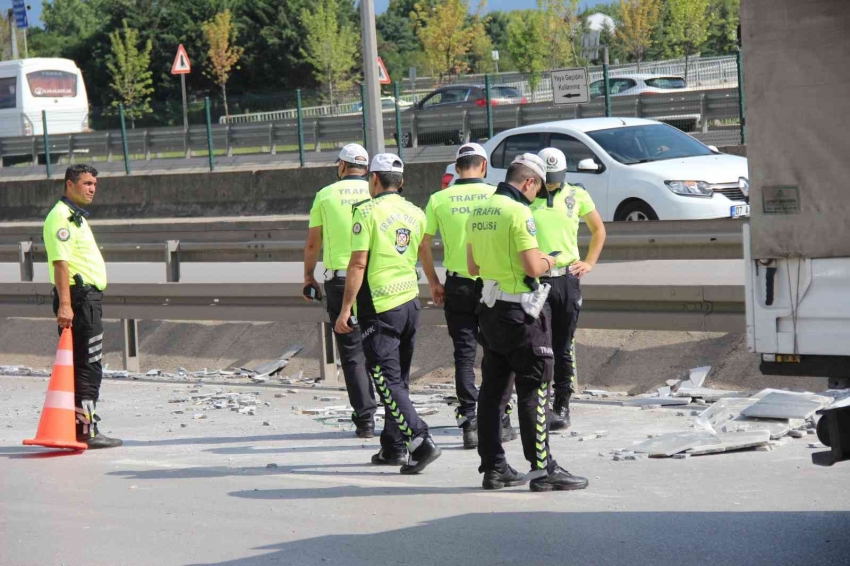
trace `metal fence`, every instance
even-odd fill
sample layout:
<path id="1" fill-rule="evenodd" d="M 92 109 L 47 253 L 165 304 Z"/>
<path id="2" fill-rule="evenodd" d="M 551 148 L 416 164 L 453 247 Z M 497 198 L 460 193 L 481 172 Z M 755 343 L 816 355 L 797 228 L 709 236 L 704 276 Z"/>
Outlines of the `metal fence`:
<path id="1" fill-rule="evenodd" d="M 557 105 L 553 103 L 550 74 L 536 76 L 503 74 L 484 77 L 479 85 L 476 77 L 446 85 L 436 91 L 424 82 L 395 84 L 392 95 L 382 98 L 386 150 L 398 152 L 406 161 L 451 160 L 458 145 L 467 141 L 482 142 L 501 132 L 516 127 L 560 120 L 601 117 L 642 117 L 668 123 L 711 145 L 726 146 L 744 144 L 743 116 L 744 106 L 738 79 L 740 72 L 739 60 L 726 58 L 697 60 L 690 67 L 703 88 L 666 89 L 662 92 L 641 82 L 647 75 L 639 75 L 630 67 L 609 68 L 607 84 L 601 71 L 590 69 L 591 99 L 587 104 Z M 127 174 L 132 172 L 134 160 L 208 158 L 209 169 L 214 170 L 217 158 L 264 153 L 276 160 L 304 165 L 309 161 L 330 159 L 328 152 L 350 142 L 365 143 L 364 89 L 360 88 L 334 93 L 334 105 L 308 105 L 306 101 L 316 101 L 317 93 L 299 91 L 273 99 L 288 108 L 217 116 L 216 106 L 208 97 L 199 110 L 190 106 L 188 129 L 180 125 L 157 127 L 139 127 L 146 118 L 134 118 L 133 112 L 114 111 L 118 127 L 100 131 L 76 132 L 74 124 L 80 121 L 79 113 L 43 112 L 41 116 L 21 115 L 21 124 L 32 124 L 27 132 L 3 127 L 3 131 L 19 134 L 0 138 L 0 166 L 44 164 L 49 177 L 52 165 L 81 160 L 96 162 L 123 160 Z M 684 61 L 643 64 L 641 74 L 652 64 L 653 75 L 684 76 Z M 238 109 L 244 101 L 230 105 Z"/>

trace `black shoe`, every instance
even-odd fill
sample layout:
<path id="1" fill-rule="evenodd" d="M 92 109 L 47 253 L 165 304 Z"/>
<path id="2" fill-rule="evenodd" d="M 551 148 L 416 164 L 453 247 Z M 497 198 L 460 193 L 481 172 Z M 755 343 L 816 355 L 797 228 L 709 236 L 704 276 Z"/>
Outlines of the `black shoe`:
<path id="1" fill-rule="evenodd" d="M 478 445 L 478 428 L 476 419 L 472 419 L 465 422 L 462 428 L 463 432 L 463 449 L 475 449 Z"/>
<path id="2" fill-rule="evenodd" d="M 517 438 L 517 433 L 513 429 L 511 423 L 510 416 L 505 414 L 502 418 L 502 427 L 501 442 L 508 442 Z"/>
<path id="3" fill-rule="evenodd" d="M 486 490 L 493 490 L 516 486 L 523 485 L 528 481 L 526 476 L 518 472 L 508 465 L 507 471 L 501 473 L 495 470 L 489 470 L 485 472 L 482 487 Z"/>
<path id="4" fill-rule="evenodd" d="M 372 456 L 371 460 L 372 464 L 378 465 L 397 466 L 401 466 L 407 463 L 407 456 L 405 451 L 392 452 L 386 451 L 382 448 L 378 453 Z"/>
<path id="5" fill-rule="evenodd" d="M 570 402 L 571 393 L 567 392 L 566 394 L 560 393 L 556 393 L 553 408 L 551 415 L 551 422 L 549 428 L 553 431 L 566 429 L 571 427 L 569 402 Z"/>
<path id="6" fill-rule="evenodd" d="M 95 437 L 88 437 L 78 438 L 78 441 L 87 444 L 89 449 L 101 449 L 118 447 L 123 445 L 123 440 L 110 438 L 102 434 L 98 433 Z"/>
<path id="7" fill-rule="evenodd" d="M 374 438 L 375 425 L 374 422 L 369 422 L 365 423 L 359 424 L 356 427 L 355 433 L 358 438 L 365 439 L 369 439 Z"/>
<path id="8" fill-rule="evenodd" d="M 530 483 L 530 490 L 536 492 L 542 492 L 568 490 L 578 490 L 587 488 L 589 484 L 588 479 L 578 476 L 574 476 L 559 466 L 556 466 L 547 476 L 533 479 Z"/>
<path id="9" fill-rule="evenodd" d="M 409 454 L 409 458 L 406 464 L 401 466 L 400 473 L 405 474 L 416 474 L 422 471 L 426 466 L 440 457 L 442 451 L 433 441 L 430 436 L 425 436 L 423 441 L 414 451 Z"/>

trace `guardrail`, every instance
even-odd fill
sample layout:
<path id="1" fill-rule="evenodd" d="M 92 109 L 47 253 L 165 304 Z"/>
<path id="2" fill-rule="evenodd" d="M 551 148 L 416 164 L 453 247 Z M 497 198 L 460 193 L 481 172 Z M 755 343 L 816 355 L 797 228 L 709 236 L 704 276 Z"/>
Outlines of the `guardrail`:
<path id="1" fill-rule="evenodd" d="M 308 224 L 302 220 L 250 220 L 243 221 L 177 222 L 173 224 L 111 224 L 98 227 L 97 232 L 107 261 L 136 262 L 160 261 L 164 263 L 166 283 L 110 285 L 105 300 L 108 316 L 123 320 L 125 368 L 139 368 L 137 319 L 306 322 L 319 324 L 322 378 L 336 381 L 333 332 L 321 308 L 303 301 L 301 283 L 179 283 L 181 261 L 216 262 L 274 261 L 300 261 Z M 591 283 L 583 286 L 583 328 L 740 332 L 745 330 L 744 285 L 740 284 L 725 285 L 679 284 L 673 278 L 653 284 L 600 285 Z M 606 260 L 709 259 L 742 259 L 742 221 L 732 220 L 710 220 L 639 223 L 607 223 Z M 21 282 L 0 284 L 0 317 L 52 317 L 51 284 L 33 282 L 35 261 L 46 261 L 43 244 L 35 242 L 41 226 L 34 223 L 0 227 L 0 262 L 17 261 L 20 265 Z M 442 310 L 429 305 L 430 291 L 423 281 L 419 288 L 423 304 L 422 324 L 444 324 Z M 442 260 L 442 245 L 435 241 L 435 259 Z M 583 226 L 579 244 L 586 245 L 590 237 Z M 10 241 L 29 235 L 27 241 Z"/>
<path id="2" fill-rule="evenodd" d="M 685 92 L 674 95 L 643 95 L 632 97 L 616 97 L 612 99 L 613 115 L 619 117 L 642 117 L 671 123 L 709 144 L 732 145 L 740 143 L 738 128 L 722 124 L 739 119 L 738 94 L 736 88 Z M 395 113 L 383 112 L 384 128 L 388 138 L 400 138 L 405 146 L 442 145 L 484 138 L 488 135 L 487 109 L 475 107 L 438 110 L 406 110 L 401 113 L 401 136 L 396 131 Z M 259 123 L 211 125 L 212 145 L 227 156 L 246 152 L 280 155 L 281 161 L 299 162 L 299 140 L 297 119 L 286 119 Z M 178 155 L 189 158 L 196 154 L 207 155 L 209 150 L 206 126 L 193 126 L 186 129 L 173 127 L 130 130 L 126 133 L 128 159 L 151 159 Z M 496 106 L 491 109 L 495 132 L 515 127 L 565 119 L 599 117 L 605 115 L 604 102 L 600 99 L 587 104 L 573 105 L 554 105 L 550 103 Z M 109 161 L 124 155 L 124 140 L 120 131 L 51 135 L 49 139 L 50 155 L 63 155 L 71 163 L 83 156 L 89 161 L 96 157 Z M 314 152 L 363 138 L 362 116 L 356 115 L 308 118 L 303 119 L 304 145 Z M 46 152 L 43 138 L 29 136 L 0 138 L 0 165 L 3 157 L 24 157 L 38 165 L 39 156 Z"/>
<path id="3" fill-rule="evenodd" d="M 302 261 L 304 243 L 308 229 L 307 220 L 256 219 L 243 221 L 228 219 L 198 222 L 181 222 L 177 219 L 171 224 L 121 224 L 95 225 L 100 247 L 107 261 L 118 262 L 164 262 L 168 282 L 179 282 L 179 266 L 181 262 L 295 262 Z M 742 220 L 720 219 L 699 221 L 667 221 L 643 223 L 625 222 L 605 223 L 607 234 L 604 256 L 605 261 L 697 259 L 742 259 Z M 33 223 L 0 226 L 0 262 L 18 262 L 21 266 L 22 281 L 32 281 L 33 263 L 46 261 L 44 246 L 41 240 L 41 224 Z M 590 232 L 583 224 L 579 232 L 579 246 L 584 250 L 590 243 Z M 442 260 L 442 243 L 439 238 L 434 241 L 435 259 Z"/>

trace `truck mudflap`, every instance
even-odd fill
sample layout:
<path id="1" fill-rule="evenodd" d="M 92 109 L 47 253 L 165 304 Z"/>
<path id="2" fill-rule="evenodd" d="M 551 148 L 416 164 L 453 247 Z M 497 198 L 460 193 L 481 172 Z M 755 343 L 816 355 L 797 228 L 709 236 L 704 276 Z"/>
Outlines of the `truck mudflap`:
<path id="1" fill-rule="evenodd" d="M 826 466 L 831 466 L 835 463 L 850 459 L 850 397 L 828 408 L 817 412 L 821 417 L 817 425 L 817 437 L 824 445 L 829 446 L 831 450 L 812 453 L 812 462 L 817 465 Z"/>

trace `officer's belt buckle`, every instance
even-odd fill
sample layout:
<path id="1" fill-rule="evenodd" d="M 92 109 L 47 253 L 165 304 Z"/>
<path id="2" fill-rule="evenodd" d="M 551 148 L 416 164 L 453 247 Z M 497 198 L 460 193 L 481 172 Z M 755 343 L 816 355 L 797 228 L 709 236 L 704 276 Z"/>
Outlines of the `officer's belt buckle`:
<path id="1" fill-rule="evenodd" d="M 558 268 L 553 268 L 546 272 L 542 277 L 554 278 L 563 276 L 567 275 L 569 267 L 560 267 Z"/>
<path id="2" fill-rule="evenodd" d="M 345 279 L 347 276 L 347 270 L 325 270 L 325 281 L 329 281 L 336 278 Z"/>

